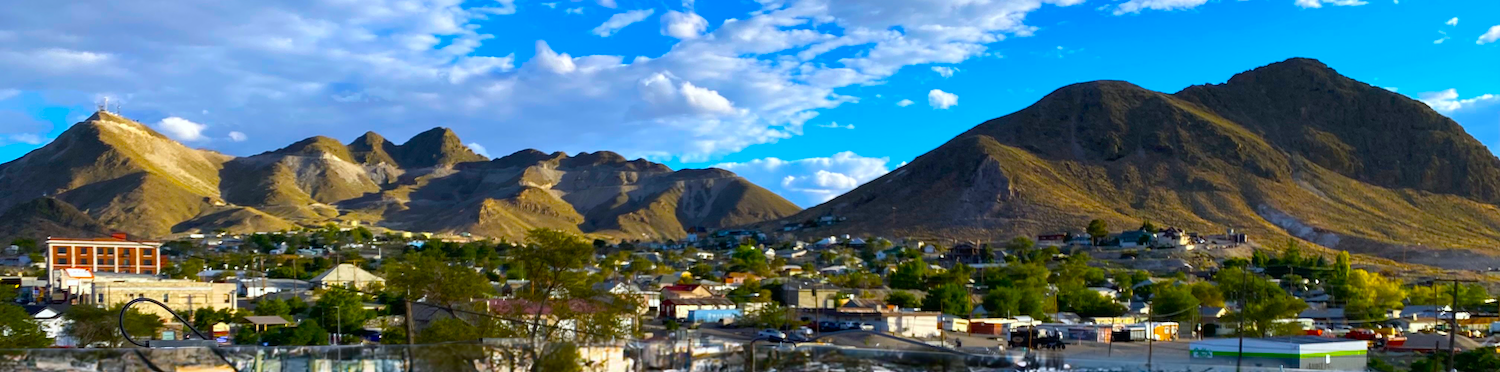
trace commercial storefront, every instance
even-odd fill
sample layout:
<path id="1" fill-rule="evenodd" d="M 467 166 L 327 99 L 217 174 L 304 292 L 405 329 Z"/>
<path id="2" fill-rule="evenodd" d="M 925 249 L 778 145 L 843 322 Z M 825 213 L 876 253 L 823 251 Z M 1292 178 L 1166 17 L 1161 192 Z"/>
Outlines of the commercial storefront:
<path id="1" fill-rule="evenodd" d="M 1291 336 L 1293 337 L 1243 338 L 1243 350 L 1239 338 L 1224 338 L 1190 342 L 1190 354 L 1196 364 L 1212 364 L 1234 366 L 1237 362 L 1243 367 L 1274 368 L 1293 368 L 1335 371 L 1365 371 L 1368 345 L 1365 341 L 1309 336 Z"/>

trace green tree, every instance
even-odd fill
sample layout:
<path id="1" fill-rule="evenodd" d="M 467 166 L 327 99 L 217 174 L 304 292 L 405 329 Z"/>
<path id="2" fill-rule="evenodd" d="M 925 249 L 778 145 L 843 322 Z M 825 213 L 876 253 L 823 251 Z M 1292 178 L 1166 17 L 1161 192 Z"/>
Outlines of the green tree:
<path id="1" fill-rule="evenodd" d="M 194 257 L 175 263 L 170 267 L 162 272 L 169 277 L 175 279 L 183 279 L 198 280 L 197 274 L 205 270 L 205 263 L 203 259 Z"/>
<path id="2" fill-rule="evenodd" d="M 230 323 L 235 321 L 235 314 L 228 309 L 199 308 L 193 311 L 191 320 L 194 327 L 201 331 L 209 331 L 213 325 L 219 323 Z"/>
<path id="3" fill-rule="evenodd" d="M 1379 320 L 1384 319 L 1389 311 L 1403 306 L 1402 300 L 1406 298 L 1406 294 L 1398 282 L 1385 278 L 1378 274 L 1370 273 L 1361 269 L 1354 269 L 1350 274 L 1348 280 L 1348 294 L 1345 305 L 1346 315 L 1349 319 L 1360 320 Z"/>
<path id="4" fill-rule="evenodd" d="M 42 329 L 40 324 L 22 307 L 8 302 L 0 303 L 0 349 L 42 348 L 52 345 L 52 341 Z"/>
<path id="5" fill-rule="evenodd" d="M 1093 245 L 1098 245 L 1100 241 L 1109 235 L 1109 232 L 1107 223 L 1099 219 L 1094 219 L 1089 222 L 1086 232 L 1091 236 Z"/>
<path id="6" fill-rule="evenodd" d="M 1046 297 L 1040 289 L 1033 288 L 999 287 L 992 289 L 982 297 L 982 302 L 985 308 L 991 316 L 998 316 L 1011 317 L 1023 315 L 1030 316 L 1041 320 L 1045 312 L 1044 307 L 1044 301 Z"/>
<path id="7" fill-rule="evenodd" d="M 973 307 L 968 290 L 964 287 L 958 284 L 948 283 L 928 291 L 922 302 L 922 309 L 926 311 L 940 311 L 944 313 L 959 316 L 968 317 L 972 311 Z"/>
<path id="8" fill-rule="evenodd" d="M 583 372 L 582 360 L 578 348 L 574 343 L 565 341 L 548 345 L 541 358 L 532 369 L 533 371 L 562 372 Z"/>
<path id="9" fill-rule="evenodd" d="M 794 310 L 773 302 L 753 310 L 745 314 L 739 321 L 750 327 L 759 328 L 784 329 L 791 327 L 796 323 Z"/>
<path id="10" fill-rule="evenodd" d="M 1154 234 L 1159 232 L 1158 228 L 1148 220 L 1144 220 L 1139 230 Z"/>
<path id="11" fill-rule="evenodd" d="M 1014 238 L 1008 242 L 1005 247 L 1007 251 L 1011 252 L 1018 255 L 1026 255 L 1026 252 L 1034 248 L 1036 243 L 1029 238 L 1022 236 Z"/>
<path id="12" fill-rule="evenodd" d="M 1413 286 L 1407 291 L 1409 303 L 1415 305 L 1454 305 L 1454 283 L 1448 283 L 1440 283 L 1434 286 L 1421 285 Z M 1486 288 L 1477 282 L 1457 286 L 1457 308 L 1462 309 L 1482 309 L 1486 307 L 1493 308 L 1494 305 L 1488 303 L 1490 296 Z"/>
<path id="13" fill-rule="evenodd" d="M 732 252 L 729 262 L 729 271 L 734 272 L 748 272 L 763 276 L 770 276 L 771 272 L 771 265 L 765 254 L 761 250 L 757 249 L 752 245 L 741 245 Z"/>
<path id="14" fill-rule="evenodd" d="M 1193 295 L 1202 305 L 1206 306 L 1221 307 L 1225 306 L 1224 296 L 1217 285 L 1208 281 L 1201 281 L 1190 284 L 1190 290 Z"/>
<path id="15" fill-rule="evenodd" d="M 1156 285 L 1150 302 L 1153 318 L 1158 320 L 1187 321 L 1194 317 L 1201 302 L 1194 294 L 1192 286 L 1178 283 L 1161 283 Z"/>
<path id="16" fill-rule="evenodd" d="M 718 281 L 717 276 L 713 274 L 714 270 L 713 266 L 703 263 L 699 263 L 692 266 L 689 270 L 693 277 L 699 279 L 704 279 Z"/>
<path id="17" fill-rule="evenodd" d="M 893 290 L 885 297 L 885 302 L 890 305 L 896 306 L 900 308 L 910 308 L 919 306 L 920 303 L 913 293 L 899 290 Z"/>
<path id="18" fill-rule="evenodd" d="M 1085 317 L 1110 317 L 1122 315 L 1127 311 L 1124 305 L 1117 303 L 1114 299 L 1075 283 L 1059 286 L 1056 301 L 1059 311 L 1072 312 Z"/>
<path id="19" fill-rule="evenodd" d="M 922 259 L 919 258 L 900 263 L 894 273 L 890 274 L 889 278 L 891 287 L 895 289 L 904 289 L 919 290 L 927 288 L 926 281 L 928 266 Z"/>
<path id="20" fill-rule="evenodd" d="M 269 299 L 262 299 L 257 301 L 253 314 L 261 316 L 280 316 L 290 322 L 293 318 L 290 306 L 284 301 L 279 299 L 271 298 Z"/>
<path id="21" fill-rule="evenodd" d="M 438 251 L 424 251 L 405 255 L 402 260 L 389 264 L 386 270 L 386 281 L 387 291 L 398 296 L 410 294 L 411 298 L 448 307 L 454 307 L 470 304 L 474 298 L 482 298 L 494 292 L 486 276 L 467 266 L 450 262 Z M 588 252 L 582 257 L 593 257 Z"/>
<path id="22" fill-rule="evenodd" d="M 528 268 L 529 285 L 511 298 L 511 305 L 493 310 L 503 318 L 525 321 L 501 322 L 502 332 L 525 340 L 532 345 L 525 351 L 530 360 L 536 360 L 548 344 L 563 341 L 589 343 L 617 339 L 630 333 L 620 319 L 635 316 L 635 301 L 594 288 L 601 278 L 590 274 L 583 269 L 593 266 L 593 248 L 590 243 L 575 235 L 547 228 L 528 231 L 525 243 L 510 249 L 512 263 Z M 571 324 L 566 330 L 553 324 Z"/>
<path id="23" fill-rule="evenodd" d="M 17 246 L 20 250 L 21 253 L 27 253 L 36 252 L 39 246 L 37 240 L 32 238 L 16 238 L 11 240 L 10 245 Z"/>
<path id="24" fill-rule="evenodd" d="M 120 322 L 119 316 L 122 305 L 106 308 L 90 305 L 75 305 L 67 310 L 65 316 L 68 321 L 64 328 L 64 332 L 78 341 L 78 345 L 87 346 L 101 345 L 107 347 L 119 347 L 126 343 L 119 330 Z M 140 339 L 147 339 L 155 336 L 165 323 L 158 315 L 145 313 L 133 307 L 125 315 L 125 329 L 133 336 Z"/>
<path id="25" fill-rule="evenodd" d="M 1346 251 L 1340 251 L 1335 257 L 1335 262 L 1332 267 L 1327 276 L 1327 288 L 1329 293 L 1335 298 L 1341 301 L 1348 301 L 1349 293 L 1348 282 L 1352 271 L 1350 254 Z"/>
<path id="26" fill-rule="evenodd" d="M 1276 284 L 1257 274 L 1251 274 L 1239 268 L 1223 269 L 1214 277 L 1228 299 L 1233 300 L 1242 305 L 1240 311 L 1230 315 L 1231 319 L 1243 316 L 1246 326 L 1242 333 L 1264 337 L 1278 334 L 1278 320 L 1294 317 L 1308 307 L 1301 299 L 1292 296 Z"/>
<path id="27" fill-rule="evenodd" d="M 261 336 L 259 341 L 275 346 L 296 346 L 329 345 L 329 333 L 314 319 L 307 319 L 294 326 L 277 328 Z"/>
<path id="28" fill-rule="evenodd" d="M 344 290 L 333 289 L 324 292 L 311 309 L 310 315 L 316 320 L 319 325 L 327 325 L 326 329 L 350 334 L 363 328 L 363 324 L 374 316 L 373 312 L 363 308 L 363 296 L 354 292 Z"/>

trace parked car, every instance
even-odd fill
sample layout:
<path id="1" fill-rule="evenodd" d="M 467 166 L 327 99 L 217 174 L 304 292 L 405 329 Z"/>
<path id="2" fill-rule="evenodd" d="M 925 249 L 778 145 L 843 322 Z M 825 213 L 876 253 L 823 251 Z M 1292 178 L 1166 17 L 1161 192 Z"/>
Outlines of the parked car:
<path id="1" fill-rule="evenodd" d="M 812 339 L 808 336 L 801 333 L 790 333 L 786 339 L 788 341 L 796 343 L 810 342 Z"/>
<path id="2" fill-rule="evenodd" d="M 821 332 L 837 331 L 840 330 L 838 323 L 831 321 L 824 321 L 817 323 L 817 330 Z"/>
<path id="3" fill-rule="evenodd" d="M 800 334 L 804 336 L 811 336 L 815 333 L 813 329 L 805 326 L 801 326 L 794 330 L 793 330 L 795 334 Z"/>
<path id="4" fill-rule="evenodd" d="M 764 329 L 757 334 L 757 338 L 765 338 L 771 341 L 775 342 L 779 342 L 787 338 L 786 334 L 778 330 L 772 329 Z"/>
<path id="5" fill-rule="evenodd" d="M 858 325 L 858 329 L 868 331 L 873 331 L 877 328 L 872 324 L 868 323 L 862 323 Z"/>
<path id="6" fill-rule="evenodd" d="M 845 330 L 850 330 L 859 329 L 860 327 L 858 322 L 849 321 L 845 321 L 839 323 L 838 329 Z"/>

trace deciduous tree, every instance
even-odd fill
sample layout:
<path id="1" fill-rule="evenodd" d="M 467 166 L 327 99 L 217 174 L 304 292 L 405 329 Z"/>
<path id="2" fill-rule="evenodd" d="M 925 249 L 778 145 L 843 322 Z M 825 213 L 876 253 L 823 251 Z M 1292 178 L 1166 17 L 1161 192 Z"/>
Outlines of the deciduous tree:
<path id="1" fill-rule="evenodd" d="M 6 302 L 0 304 L 0 349 L 43 348 L 52 345 L 52 341 L 42 329 L 40 324 L 21 306 Z"/>

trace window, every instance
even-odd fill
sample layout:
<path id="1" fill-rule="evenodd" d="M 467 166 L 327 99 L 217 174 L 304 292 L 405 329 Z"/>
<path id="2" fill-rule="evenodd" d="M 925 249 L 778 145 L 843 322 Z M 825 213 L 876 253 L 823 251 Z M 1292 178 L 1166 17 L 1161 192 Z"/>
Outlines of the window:
<path id="1" fill-rule="evenodd" d="M 90 263 L 90 259 L 88 258 L 80 258 L 79 263 L 81 265 L 89 265 Z"/>
<path id="2" fill-rule="evenodd" d="M 84 254 L 85 255 L 90 254 L 90 247 L 80 247 L 80 254 Z"/>
<path id="3" fill-rule="evenodd" d="M 169 303 L 169 294 L 165 293 L 164 292 L 162 299 L 163 302 L 165 303 Z"/>
<path id="4" fill-rule="evenodd" d="M 122 248 L 121 251 L 122 255 L 131 255 L 133 250 L 130 248 Z"/>
<path id="5" fill-rule="evenodd" d="M 107 247 L 105 248 L 104 249 L 106 254 L 113 255 L 114 253 L 114 248 L 112 247 Z"/>
<path id="6" fill-rule="evenodd" d="M 62 247 L 57 247 L 56 249 L 56 253 L 59 254 L 67 254 L 68 252 L 68 247 L 64 246 Z"/>
<path id="7" fill-rule="evenodd" d="M 113 265 L 114 263 L 114 259 L 112 258 L 105 258 L 101 260 L 101 264 L 108 265 Z"/>
<path id="8" fill-rule="evenodd" d="M 152 256 L 154 252 L 154 249 L 142 249 L 142 255 L 145 256 Z"/>
<path id="9" fill-rule="evenodd" d="M 69 260 L 66 258 L 60 258 L 56 259 L 56 261 L 57 264 L 65 265 L 69 263 Z"/>
<path id="10" fill-rule="evenodd" d="M 97 303 L 104 303 L 105 299 L 104 298 L 104 294 L 100 293 L 101 294 L 97 294 Z"/>
<path id="11" fill-rule="evenodd" d="M 154 265 L 154 264 L 153 260 L 146 259 L 148 260 L 142 260 L 142 265 L 146 266 L 150 266 Z"/>
<path id="12" fill-rule="evenodd" d="M 140 272 L 144 274 L 155 274 L 153 270 L 151 269 L 144 269 L 140 271 Z"/>
<path id="13" fill-rule="evenodd" d="M 130 259 L 123 259 L 122 261 L 122 265 L 124 265 L 128 266 L 132 264 Z"/>
<path id="14" fill-rule="evenodd" d="M 224 303 L 226 304 L 231 303 L 232 299 L 232 295 L 230 294 L 224 294 Z"/>

